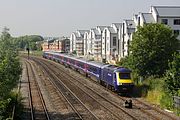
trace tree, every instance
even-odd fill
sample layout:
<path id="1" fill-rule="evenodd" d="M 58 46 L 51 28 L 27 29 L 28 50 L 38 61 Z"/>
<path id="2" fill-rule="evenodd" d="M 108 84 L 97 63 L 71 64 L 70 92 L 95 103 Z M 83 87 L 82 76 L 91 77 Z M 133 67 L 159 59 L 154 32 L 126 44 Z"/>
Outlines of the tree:
<path id="1" fill-rule="evenodd" d="M 170 95 L 179 95 L 180 97 L 180 53 L 175 53 L 173 57 L 174 57 L 172 62 L 169 63 L 169 68 L 166 72 L 165 79 L 165 88 L 167 88 L 168 92 L 172 94 Z"/>
<path id="2" fill-rule="evenodd" d="M 4 98 L 4 97 L 8 95 L 15 86 L 20 77 L 21 71 L 21 66 L 18 57 L 18 53 L 13 43 L 13 41 L 8 31 L 3 31 L 2 34 L 0 41 L 0 100 Z"/>
<path id="3" fill-rule="evenodd" d="M 14 38 L 15 44 L 18 48 L 22 50 L 26 49 L 27 46 L 30 47 L 31 50 L 41 50 L 41 46 L 37 45 L 36 42 L 43 41 L 43 38 L 41 36 L 37 35 L 28 35 L 30 36 L 25 35 L 27 36 L 23 36 L 16 38 Z"/>
<path id="4" fill-rule="evenodd" d="M 128 61 L 130 65 L 129 65 L 133 70 L 137 72 L 137 74 L 141 76 L 146 77 L 153 75 L 162 76 L 167 68 L 168 68 L 168 63 L 169 59 L 171 62 L 172 58 L 172 54 L 177 50 L 178 45 L 178 41 L 173 33 L 173 32 L 170 27 L 167 26 L 162 24 L 146 24 L 142 27 L 138 27 L 138 30 L 134 33 L 132 41 L 130 45 L 130 54 Z"/>

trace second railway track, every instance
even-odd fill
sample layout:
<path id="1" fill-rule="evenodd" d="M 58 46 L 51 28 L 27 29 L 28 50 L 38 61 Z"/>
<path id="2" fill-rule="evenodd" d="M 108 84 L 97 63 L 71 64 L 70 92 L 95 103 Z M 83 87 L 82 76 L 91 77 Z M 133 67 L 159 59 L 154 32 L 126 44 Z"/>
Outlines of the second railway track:
<path id="1" fill-rule="evenodd" d="M 89 120 L 87 119 L 91 120 L 93 119 L 94 120 L 99 119 L 96 117 L 97 116 L 93 114 L 79 99 L 79 98 L 76 97 L 72 91 L 71 93 L 71 90 L 64 84 L 56 81 L 57 78 L 51 73 L 48 70 L 47 72 L 47 68 L 45 69 L 44 70 L 44 74 L 46 74 L 48 80 L 51 81 L 51 82 L 55 87 L 61 94 L 65 99 L 67 102 L 71 107 L 76 114 L 76 117 L 75 114 L 73 119 L 82 119 Z"/>
<path id="2" fill-rule="evenodd" d="M 45 102 L 40 89 L 38 84 L 36 80 L 35 74 L 31 63 L 29 61 L 25 61 L 26 68 L 27 72 L 27 74 L 29 85 L 29 98 L 30 112 L 31 110 L 30 115 L 31 113 L 30 118 L 32 120 L 50 120 L 50 118 L 46 107 Z"/>
<path id="3" fill-rule="evenodd" d="M 54 96 L 61 96 L 64 101 L 65 101 L 62 106 L 70 106 L 72 113 L 71 118 L 76 119 L 129 119 L 134 119 L 132 120 L 140 119 L 144 120 L 145 119 L 160 120 L 158 119 L 169 120 L 175 120 L 178 118 L 170 115 L 166 115 L 164 111 L 157 109 L 142 102 L 135 98 L 128 98 L 119 96 L 111 91 L 101 86 L 95 82 L 85 80 L 83 80 L 87 78 L 83 76 L 57 63 L 46 60 L 41 58 L 35 57 L 30 57 L 31 61 L 34 61 L 34 64 L 36 64 L 35 69 L 40 67 L 42 74 L 42 78 L 44 75 L 44 80 L 41 80 L 48 86 L 52 86 L 50 88 L 49 87 L 47 89 L 54 92 L 50 93 L 50 94 L 54 94 Z M 133 105 L 133 109 L 128 109 L 124 108 L 123 104 L 126 99 L 132 99 L 134 104 Z M 59 106 L 58 102 L 56 97 L 52 97 L 53 101 L 56 102 L 55 107 Z M 54 90 L 52 90 L 52 87 L 53 87 Z M 65 117 L 68 118 L 70 117 Z"/>
<path id="4" fill-rule="evenodd" d="M 83 103 L 87 105 L 88 107 L 89 108 L 97 114 L 97 116 L 101 119 L 105 118 L 106 119 L 138 119 L 139 116 L 134 116 L 129 113 L 117 105 L 116 105 L 96 92 L 89 89 L 83 85 L 79 83 L 72 81 L 73 78 L 68 78 L 70 80 L 67 80 L 67 79 L 68 74 L 64 74 L 63 76 L 62 72 L 57 73 L 57 72 L 50 67 L 51 65 L 48 66 L 47 63 L 45 63 L 42 61 L 38 63 L 42 65 L 43 65 L 45 70 L 50 69 L 48 72 L 53 72 L 54 75 L 55 73 L 56 79 L 57 79 L 61 78 L 61 82 L 62 81 L 81 99 Z M 39 61 L 37 60 L 33 59 L 37 62 Z"/>

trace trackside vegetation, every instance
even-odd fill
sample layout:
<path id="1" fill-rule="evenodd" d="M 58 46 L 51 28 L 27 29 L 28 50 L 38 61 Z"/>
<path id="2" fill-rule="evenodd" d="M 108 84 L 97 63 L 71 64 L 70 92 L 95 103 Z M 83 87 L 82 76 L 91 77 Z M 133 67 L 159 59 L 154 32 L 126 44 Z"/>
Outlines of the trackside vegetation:
<path id="1" fill-rule="evenodd" d="M 156 23 L 156 24 L 150 23 L 152 24 L 145 24 L 143 27 L 139 26 L 137 30 L 133 35 L 132 42 L 130 42 L 130 47 L 129 56 L 121 60 L 119 64 L 123 66 L 127 67 L 133 70 L 133 75 L 135 82 L 136 83 L 138 87 L 142 88 L 142 86 L 146 86 L 145 89 L 141 89 L 143 94 L 146 98 L 148 100 L 156 104 L 160 105 L 164 108 L 173 109 L 173 99 L 172 99 L 174 95 L 179 96 L 180 96 L 180 56 L 179 52 L 177 52 L 179 45 L 178 41 L 176 37 L 177 37 L 173 32 L 171 28 L 163 24 Z"/>
<path id="2" fill-rule="evenodd" d="M 13 92 L 16 90 L 14 90 L 17 86 L 18 81 L 19 81 L 22 69 L 21 66 L 18 56 L 18 52 L 14 44 L 14 41 L 10 34 L 9 34 L 7 29 L 4 29 L 0 38 L 0 120 L 4 120 L 12 117 L 12 114 L 14 105 L 16 105 L 16 107 L 21 107 L 20 102 L 20 98 L 18 97 L 16 92 Z M 19 115 L 18 111 L 15 111 L 15 116 L 17 120 Z"/>
<path id="3" fill-rule="evenodd" d="M 13 37 L 14 41 L 15 46 L 19 49 L 17 50 L 23 51 L 27 48 L 28 48 L 33 51 L 41 51 L 42 50 L 41 43 L 44 39 L 42 39 L 44 38 L 38 35 L 25 35 L 27 36 L 22 36 L 14 38 Z"/>

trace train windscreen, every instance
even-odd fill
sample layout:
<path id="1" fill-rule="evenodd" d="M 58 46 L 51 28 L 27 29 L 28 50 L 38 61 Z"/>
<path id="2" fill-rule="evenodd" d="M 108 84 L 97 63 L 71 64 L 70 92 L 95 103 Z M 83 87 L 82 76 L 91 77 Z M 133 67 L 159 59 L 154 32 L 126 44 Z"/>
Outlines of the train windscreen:
<path id="1" fill-rule="evenodd" d="M 130 73 L 119 73 L 120 80 L 121 79 L 131 79 L 131 77 Z"/>

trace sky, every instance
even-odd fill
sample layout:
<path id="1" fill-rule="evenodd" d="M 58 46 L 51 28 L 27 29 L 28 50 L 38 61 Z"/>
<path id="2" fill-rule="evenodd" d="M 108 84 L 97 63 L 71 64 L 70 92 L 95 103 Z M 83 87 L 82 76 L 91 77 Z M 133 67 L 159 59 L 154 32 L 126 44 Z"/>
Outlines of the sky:
<path id="1" fill-rule="evenodd" d="M 69 37 L 71 33 L 77 30 L 88 30 L 97 26 L 102 25 L 111 25 L 111 23 L 119 23 L 123 21 L 123 19 L 131 19 L 134 14 L 141 12 L 149 12 L 150 6 L 154 5 L 163 6 L 161 5 L 172 6 L 180 6 L 180 0 L 0 0 L 0 32 L 6 25 L 10 30 L 10 34 L 15 37 L 26 35 L 40 35 L 44 37 L 58 37 L 65 36 Z"/>

